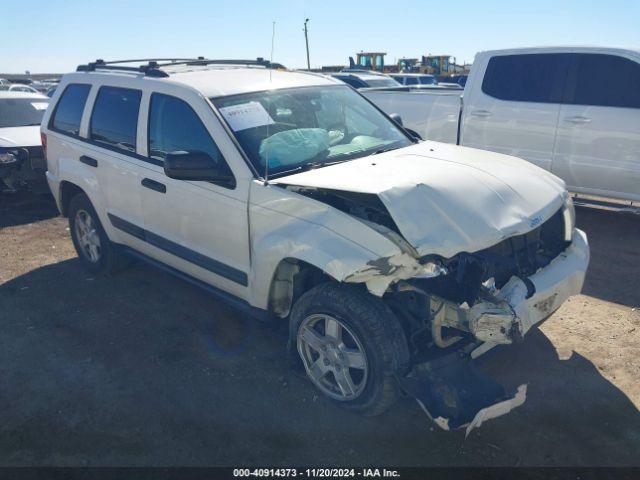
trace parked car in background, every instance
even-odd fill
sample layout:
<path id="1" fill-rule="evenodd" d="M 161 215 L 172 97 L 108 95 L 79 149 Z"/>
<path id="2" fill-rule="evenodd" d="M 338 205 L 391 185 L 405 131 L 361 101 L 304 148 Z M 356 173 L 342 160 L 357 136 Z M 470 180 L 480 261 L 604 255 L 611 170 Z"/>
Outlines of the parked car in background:
<path id="1" fill-rule="evenodd" d="M 407 86 L 417 87 L 422 86 L 437 86 L 438 82 L 435 76 L 428 74 L 406 73 L 400 73 L 396 74 L 389 74 L 389 76 L 401 84 Z"/>
<path id="2" fill-rule="evenodd" d="M 50 85 L 45 94 L 47 97 L 51 98 L 57 89 L 58 85 L 57 83 L 52 85 Z"/>
<path id="3" fill-rule="evenodd" d="M 511 392 L 473 368 L 472 359 L 498 344 L 512 344 L 559 308 L 569 296 L 580 293 L 590 254 L 584 233 L 576 229 L 572 203 L 560 178 L 515 157 L 432 142 L 421 142 L 351 88 L 336 79 L 318 74 L 269 69 L 269 62 L 220 61 L 200 59 L 161 65 L 155 60 L 138 68 L 97 60 L 64 77 L 43 120 L 42 133 L 48 161 L 47 179 L 61 213 L 69 218 L 69 230 L 82 265 L 94 273 L 112 271 L 124 251 L 202 287 L 255 317 L 286 322 L 289 329 L 289 351 L 321 394 L 346 409 L 371 415 L 382 413 L 393 404 L 402 390 L 414 396 L 441 428 L 474 427 L 525 402 L 526 384 Z"/>
<path id="4" fill-rule="evenodd" d="M 331 74 L 332 77 L 342 81 L 357 89 L 366 88 L 389 88 L 401 87 L 402 85 L 390 76 L 375 72 L 363 70 L 350 69 L 339 73 Z"/>
<path id="5" fill-rule="evenodd" d="M 437 77 L 439 83 L 440 82 L 450 84 L 456 84 L 462 87 L 464 87 L 467 81 L 468 75 L 449 74 L 451 75 L 441 75 Z"/>
<path id="6" fill-rule="evenodd" d="M 585 195 L 640 202 L 640 50 L 588 47 L 548 47 L 478 52 L 464 90 L 464 103 L 458 93 L 406 92 L 397 91 L 365 92 L 366 96 L 387 112 L 399 114 L 407 127 L 416 131 L 424 138 L 514 155 L 552 172 L 564 180 L 571 191 Z"/>
<path id="7" fill-rule="evenodd" d="M 22 188 L 32 188 L 37 190 L 46 187 L 45 175 L 46 165 L 41 142 L 40 131 L 40 123 L 49 103 L 49 97 L 38 94 L 19 92 L 0 91 L 0 191 L 15 191 Z"/>
<path id="8" fill-rule="evenodd" d="M 12 92 L 34 93 L 40 93 L 38 90 L 29 85 L 17 84 L 10 84 L 6 90 Z"/>

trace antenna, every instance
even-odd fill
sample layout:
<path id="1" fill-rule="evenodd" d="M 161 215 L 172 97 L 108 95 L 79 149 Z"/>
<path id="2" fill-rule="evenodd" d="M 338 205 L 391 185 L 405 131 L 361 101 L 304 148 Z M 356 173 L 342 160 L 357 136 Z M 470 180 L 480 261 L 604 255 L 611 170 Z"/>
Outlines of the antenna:
<path id="1" fill-rule="evenodd" d="M 307 25 L 309 21 L 309 18 L 306 18 L 304 24 L 304 31 L 306 48 L 307 66 L 307 70 L 311 70 L 310 67 L 309 52 L 308 33 L 308 29 Z"/>
<path id="2" fill-rule="evenodd" d="M 267 149 L 265 161 L 265 172 L 264 185 L 266 186 L 268 183 L 269 156 L 269 149 Z M 274 47 L 275 35 L 275 29 L 276 23 L 274 20 L 272 23 L 272 32 L 271 51 L 270 62 L 274 61 L 273 60 Z M 267 138 L 269 138 L 269 123 L 267 123 Z M 269 73 L 271 83 L 272 81 L 272 71 L 270 68 Z"/>

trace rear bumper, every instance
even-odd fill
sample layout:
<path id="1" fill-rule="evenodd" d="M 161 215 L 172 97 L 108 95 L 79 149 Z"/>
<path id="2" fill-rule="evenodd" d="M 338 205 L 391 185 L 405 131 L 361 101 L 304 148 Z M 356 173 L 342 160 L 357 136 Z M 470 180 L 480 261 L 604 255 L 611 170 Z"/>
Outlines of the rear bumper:
<path id="1" fill-rule="evenodd" d="M 560 307 L 568 298 L 581 292 L 589 261 L 590 254 L 586 234 L 575 228 L 571 245 L 548 265 L 526 279 L 527 283 L 520 278 L 512 277 L 496 296 L 497 302 L 482 302 L 475 305 L 468 313 L 470 331 L 483 342 L 508 344 L 525 335 L 530 328 L 548 317 Z M 533 285 L 533 294 L 530 293 Z"/>

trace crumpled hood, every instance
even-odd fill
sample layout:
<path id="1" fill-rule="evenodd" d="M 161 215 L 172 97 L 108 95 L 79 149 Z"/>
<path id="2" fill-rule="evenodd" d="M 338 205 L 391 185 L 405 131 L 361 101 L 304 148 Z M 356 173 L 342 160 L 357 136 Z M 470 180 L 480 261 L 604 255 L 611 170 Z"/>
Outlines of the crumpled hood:
<path id="1" fill-rule="evenodd" d="M 272 183 L 374 194 L 378 195 L 390 213 L 404 238 L 422 255 L 435 254 L 448 258 L 460 252 L 473 252 L 487 248 L 509 237 L 528 232 L 549 218 L 562 206 L 566 192 L 564 182 L 550 173 L 532 164 L 511 156 L 435 142 L 422 142 L 409 147 L 279 178 Z"/>
<path id="2" fill-rule="evenodd" d="M 40 127 L 39 125 L 35 126 L 11 127 L 0 128 L 0 147 L 24 147 L 41 146 Z"/>

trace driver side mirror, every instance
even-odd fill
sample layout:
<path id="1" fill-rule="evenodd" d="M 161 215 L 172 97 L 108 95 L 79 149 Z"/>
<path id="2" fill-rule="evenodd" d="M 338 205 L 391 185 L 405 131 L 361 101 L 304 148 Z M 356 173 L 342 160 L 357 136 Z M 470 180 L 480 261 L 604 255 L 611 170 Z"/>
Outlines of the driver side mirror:
<path id="1" fill-rule="evenodd" d="M 178 151 L 168 153 L 164 160 L 164 171 L 167 176 L 171 178 L 180 180 L 207 181 L 224 184 L 226 186 L 235 187 L 235 179 L 233 175 L 226 164 L 217 162 L 207 153 L 199 151 Z"/>
<path id="2" fill-rule="evenodd" d="M 390 118 L 401 127 L 403 126 L 403 122 L 401 117 L 399 114 L 395 113 L 391 113 L 390 115 L 389 113 L 389 118 Z"/>
<path id="3" fill-rule="evenodd" d="M 399 114 L 395 113 L 392 113 L 388 116 L 407 133 L 413 138 L 416 140 L 423 140 L 421 136 L 415 131 L 411 129 L 405 127 L 404 128 L 402 119 Z"/>

